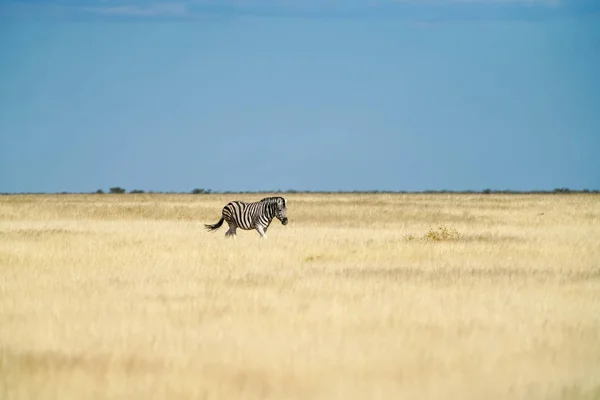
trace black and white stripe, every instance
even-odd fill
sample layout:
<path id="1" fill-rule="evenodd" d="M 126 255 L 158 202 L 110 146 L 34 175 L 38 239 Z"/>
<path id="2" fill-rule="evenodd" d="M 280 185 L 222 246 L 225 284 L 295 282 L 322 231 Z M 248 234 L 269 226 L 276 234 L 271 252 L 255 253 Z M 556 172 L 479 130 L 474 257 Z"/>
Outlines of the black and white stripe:
<path id="1" fill-rule="evenodd" d="M 266 238 L 266 232 L 274 217 L 279 219 L 284 226 L 288 224 L 286 200 L 282 197 L 268 197 L 256 202 L 251 203 L 240 201 L 233 201 L 227 204 L 222 210 L 222 217 L 216 224 L 204 226 L 210 231 L 215 231 L 221 227 L 224 221 L 228 223 L 229 229 L 225 234 L 226 237 L 231 236 L 235 238 L 237 228 L 245 230 L 256 229 L 262 238 Z"/>

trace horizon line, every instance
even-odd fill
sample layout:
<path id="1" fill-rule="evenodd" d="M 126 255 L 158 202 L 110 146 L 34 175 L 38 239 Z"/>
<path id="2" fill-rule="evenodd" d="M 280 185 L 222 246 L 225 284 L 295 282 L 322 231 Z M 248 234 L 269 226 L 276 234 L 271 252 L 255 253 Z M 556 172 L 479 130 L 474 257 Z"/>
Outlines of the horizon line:
<path id="1" fill-rule="evenodd" d="M 96 191 L 74 192 L 67 191 L 53 192 L 0 192 L 0 196 L 21 195 L 90 195 L 117 194 L 121 195 L 134 194 L 166 194 L 199 195 L 246 194 L 276 193 L 285 194 L 577 194 L 581 193 L 592 194 L 600 194 L 600 189 L 570 189 L 565 187 L 552 189 L 536 189 L 524 190 L 502 189 L 464 190 L 440 189 L 416 190 L 303 190 L 296 190 L 292 189 L 284 190 L 230 190 L 216 191 L 209 189 L 194 189 L 190 191 L 159 191 L 134 189 L 129 191 L 118 187 L 108 189 L 107 193 L 100 188 Z M 118 189 L 113 191 L 110 189 Z"/>

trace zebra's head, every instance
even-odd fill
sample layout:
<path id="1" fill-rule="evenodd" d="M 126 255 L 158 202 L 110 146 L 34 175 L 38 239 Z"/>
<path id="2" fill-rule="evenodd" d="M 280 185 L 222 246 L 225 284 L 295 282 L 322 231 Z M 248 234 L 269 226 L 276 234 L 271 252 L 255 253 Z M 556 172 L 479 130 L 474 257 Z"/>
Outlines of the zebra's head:
<path id="1" fill-rule="evenodd" d="M 277 197 L 276 204 L 275 217 L 280 220 L 283 225 L 287 225 L 288 221 L 287 214 L 287 209 L 286 202 L 285 198 L 281 197 Z"/>

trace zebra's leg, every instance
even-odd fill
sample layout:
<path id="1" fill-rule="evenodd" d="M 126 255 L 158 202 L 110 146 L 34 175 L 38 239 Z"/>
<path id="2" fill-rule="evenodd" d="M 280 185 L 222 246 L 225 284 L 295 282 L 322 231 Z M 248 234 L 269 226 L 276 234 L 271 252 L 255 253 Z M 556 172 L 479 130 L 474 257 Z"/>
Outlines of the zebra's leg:
<path id="1" fill-rule="evenodd" d="M 229 228 L 225 235 L 227 237 L 232 236 L 235 240 L 236 236 L 236 230 L 237 226 L 236 226 L 235 222 L 232 222 L 228 221 Z"/>
<path id="2" fill-rule="evenodd" d="M 261 237 L 261 239 L 265 239 L 267 238 L 265 230 L 262 225 L 260 225 L 260 224 L 256 226 L 256 230 L 257 230 Z"/>

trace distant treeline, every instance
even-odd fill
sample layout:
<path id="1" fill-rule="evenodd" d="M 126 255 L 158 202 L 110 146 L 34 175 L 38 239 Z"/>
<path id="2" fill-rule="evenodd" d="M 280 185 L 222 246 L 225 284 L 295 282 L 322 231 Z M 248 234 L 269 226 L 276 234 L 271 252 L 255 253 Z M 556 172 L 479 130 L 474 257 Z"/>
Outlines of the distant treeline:
<path id="1" fill-rule="evenodd" d="M 540 190 L 520 191 L 507 189 L 503 190 L 485 189 L 480 191 L 472 190 L 434 190 L 414 191 L 396 190 L 398 191 L 382 190 L 331 191 L 284 190 L 236 191 L 214 191 L 210 189 L 196 188 L 189 192 L 167 191 L 147 191 L 138 189 L 134 189 L 129 191 L 121 187 L 112 187 L 106 191 L 99 189 L 92 194 L 151 194 L 193 194 L 197 195 L 216 194 L 249 194 L 272 193 L 297 194 L 548 194 L 552 193 L 557 194 L 600 193 L 598 189 L 591 190 L 587 189 L 578 190 L 574 190 L 567 188 L 557 188 L 553 190 Z M 31 192 L 9 193 L 4 192 L 0 195 L 21 194 L 90 194 L 90 192 L 60 192 L 56 193 L 40 192 Z"/>

